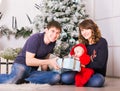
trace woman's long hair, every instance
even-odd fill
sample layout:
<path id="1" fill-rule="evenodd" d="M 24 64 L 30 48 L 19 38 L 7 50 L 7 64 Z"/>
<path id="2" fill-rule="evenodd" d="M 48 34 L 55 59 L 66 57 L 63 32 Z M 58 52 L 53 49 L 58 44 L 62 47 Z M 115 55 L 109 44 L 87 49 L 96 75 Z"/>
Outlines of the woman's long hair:
<path id="1" fill-rule="evenodd" d="M 99 41 L 100 37 L 101 39 L 101 34 L 99 29 L 97 25 L 98 24 L 96 24 L 90 19 L 86 19 L 80 23 L 79 26 L 79 42 L 81 42 L 85 44 L 89 44 L 88 40 L 83 37 L 81 33 L 82 30 L 80 29 L 91 29 L 92 31 L 92 40 L 94 44 Z"/>

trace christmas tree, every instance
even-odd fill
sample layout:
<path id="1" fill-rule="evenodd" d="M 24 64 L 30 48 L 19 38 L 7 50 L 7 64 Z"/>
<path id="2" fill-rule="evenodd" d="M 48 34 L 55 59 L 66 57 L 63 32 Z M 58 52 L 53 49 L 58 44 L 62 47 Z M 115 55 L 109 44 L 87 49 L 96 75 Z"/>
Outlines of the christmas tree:
<path id="1" fill-rule="evenodd" d="M 56 45 L 55 49 L 54 54 L 60 57 L 63 57 L 69 54 L 69 52 L 72 46 L 78 43 L 78 34 L 79 36 L 78 29 L 78 24 L 83 20 L 89 16 L 86 13 L 85 4 L 83 0 L 82 1 L 80 0 L 42 0 L 42 3 L 36 4 L 35 3 L 35 7 L 39 10 L 42 11 L 41 14 L 36 16 L 33 23 L 35 24 L 38 30 L 40 30 L 44 24 L 45 27 L 47 23 L 52 20 L 55 20 L 61 23 L 62 27 L 62 32 L 60 37 L 56 44 Z"/>

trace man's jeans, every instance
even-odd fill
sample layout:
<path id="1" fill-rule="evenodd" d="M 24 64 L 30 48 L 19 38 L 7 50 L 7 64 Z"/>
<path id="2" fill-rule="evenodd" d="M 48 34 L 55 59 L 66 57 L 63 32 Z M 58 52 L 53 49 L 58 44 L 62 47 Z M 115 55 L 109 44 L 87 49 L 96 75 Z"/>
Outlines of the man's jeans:
<path id="1" fill-rule="evenodd" d="M 53 85 L 54 84 L 58 83 L 60 81 L 60 77 L 59 73 L 51 71 L 33 71 L 32 67 L 26 66 L 22 64 L 14 63 L 12 66 L 11 73 L 9 74 L 0 74 L 0 84 L 4 83 L 8 83 L 11 84 L 16 83 L 14 84 L 20 83 L 20 81 L 24 79 L 24 80 L 32 83 L 45 84 L 45 83 Z"/>

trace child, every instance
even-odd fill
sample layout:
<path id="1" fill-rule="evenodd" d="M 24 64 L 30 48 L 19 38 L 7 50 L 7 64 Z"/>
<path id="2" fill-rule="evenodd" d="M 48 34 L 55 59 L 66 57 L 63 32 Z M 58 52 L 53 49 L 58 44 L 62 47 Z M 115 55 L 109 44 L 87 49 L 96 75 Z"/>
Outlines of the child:
<path id="1" fill-rule="evenodd" d="M 76 59 L 80 61 L 81 65 L 81 71 L 76 74 L 75 77 L 75 85 L 81 87 L 85 85 L 88 81 L 90 78 L 94 73 L 93 69 L 88 68 L 84 67 L 88 64 L 89 64 L 90 60 L 90 56 L 88 55 L 87 54 L 87 50 L 84 44 L 78 44 L 74 46 L 73 47 L 70 52 L 70 55 Z"/>

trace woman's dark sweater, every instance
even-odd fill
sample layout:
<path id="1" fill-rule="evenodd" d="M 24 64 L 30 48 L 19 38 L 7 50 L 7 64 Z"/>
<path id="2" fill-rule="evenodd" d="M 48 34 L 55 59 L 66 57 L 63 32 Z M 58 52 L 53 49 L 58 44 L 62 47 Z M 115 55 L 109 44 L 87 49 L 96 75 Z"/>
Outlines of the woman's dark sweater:
<path id="1" fill-rule="evenodd" d="M 95 73 L 99 73 L 103 75 L 104 76 L 106 76 L 107 63 L 108 57 L 108 46 L 107 41 L 103 38 L 101 38 L 100 41 L 95 44 L 91 45 L 86 45 L 88 52 L 88 53 L 91 57 L 91 62 L 85 67 L 90 68 L 94 69 Z"/>

